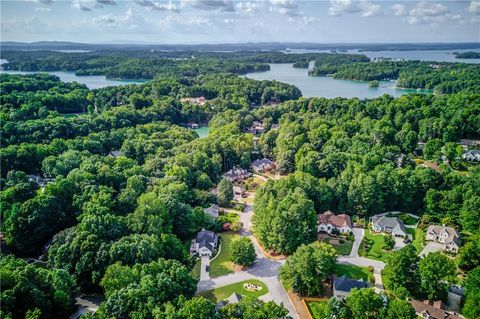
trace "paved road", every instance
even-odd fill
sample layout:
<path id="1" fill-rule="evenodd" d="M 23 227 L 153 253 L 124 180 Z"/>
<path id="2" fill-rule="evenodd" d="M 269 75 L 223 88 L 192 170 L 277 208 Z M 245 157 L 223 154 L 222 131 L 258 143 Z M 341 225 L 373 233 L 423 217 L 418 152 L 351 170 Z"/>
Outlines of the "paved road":
<path id="1" fill-rule="evenodd" d="M 251 204 L 247 204 L 244 211 L 240 216 L 240 220 L 243 224 L 243 228 L 240 232 L 241 236 L 246 236 L 252 239 L 257 256 L 257 258 L 253 265 L 243 271 L 215 278 L 210 278 L 205 280 L 201 279 L 197 287 L 198 291 L 203 291 L 221 287 L 227 285 L 241 281 L 252 279 L 260 280 L 265 283 L 269 290 L 269 293 L 260 299 L 267 301 L 272 300 L 278 303 L 282 303 L 289 310 L 289 315 L 293 318 L 299 318 L 285 290 L 278 279 L 279 269 L 285 260 L 273 260 L 266 257 L 259 248 L 258 244 L 251 232 L 251 218 L 253 214 L 253 208 Z"/>
<path id="2" fill-rule="evenodd" d="M 353 227 L 352 232 L 354 235 L 355 240 L 350 254 L 349 257 L 358 257 L 358 250 L 364 236 L 364 229 L 362 228 L 354 228 Z"/>

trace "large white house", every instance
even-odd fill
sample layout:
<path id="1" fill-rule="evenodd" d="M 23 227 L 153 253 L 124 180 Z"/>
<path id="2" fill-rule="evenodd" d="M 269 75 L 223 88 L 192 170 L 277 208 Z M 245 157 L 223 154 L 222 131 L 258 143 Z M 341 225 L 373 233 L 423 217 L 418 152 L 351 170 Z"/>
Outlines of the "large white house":
<path id="1" fill-rule="evenodd" d="M 218 236 L 214 232 L 203 229 L 202 231 L 198 232 L 196 239 L 192 240 L 192 243 L 190 247 L 190 254 L 198 254 L 200 257 L 207 256 L 211 257 L 214 251 L 218 245 Z"/>
<path id="2" fill-rule="evenodd" d="M 468 150 L 470 151 L 466 151 L 462 156 L 463 159 L 469 161 L 476 162 L 480 162 L 480 150 Z"/>
<path id="3" fill-rule="evenodd" d="M 450 252 L 457 253 L 459 249 L 461 244 L 460 237 L 457 231 L 453 227 L 443 226 L 430 225 L 427 230 L 426 235 L 426 240 L 438 242 L 443 244 L 443 249 Z"/>
<path id="4" fill-rule="evenodd" d="M 326 232 L 330 234 L 335 229 L 342 233 L 350 233 L 352 230 L 352 225 L 351 220 L 349 215 L 343 214 L 336 215 L 329 210 L 321 214 L 317 214 L 317 232 Z"/>

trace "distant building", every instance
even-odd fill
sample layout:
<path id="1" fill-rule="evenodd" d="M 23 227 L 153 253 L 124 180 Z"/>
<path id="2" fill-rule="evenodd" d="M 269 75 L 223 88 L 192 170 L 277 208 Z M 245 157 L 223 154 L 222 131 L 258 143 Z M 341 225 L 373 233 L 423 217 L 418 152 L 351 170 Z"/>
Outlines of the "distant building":
<path id="1" fill-rule="evenodd" d="M 343 298 L 347 297 L 350 293 L 351 290 L 355 288 L 360 289 L 368 288 L 370 287 L 369 283 L 362 280 L 363 279 L 357 280 L 351 279 L 344 276 L 340 277 L 336 277 L 334 280 L 333 285 L 333 296 L 337 298 Z"/>
<path id="2" fill-rule="evenodd" d="M 219 209 L 218 205 L 214 204 L 209 207 L 204 209 L 205 214 L 206 214 L 210 216 L 214 219 L 216 219 L 219 215 Z"/>
<path id="3" fill-rule="evenodd" d="M 407 232 L 405 227 L 403 223 L 399 218 L 393 217 L 388 217 L 384 215 L 376 215 L 371 217 L 370 218 L 370 223 L 373 231 L 379 233 L 383 233 L 390 234 L 396 237 L 403 237 L 407 236 Z"/>
<path id="4" fill-rule="evenodd" d="M 119 158 L 117 157 L 123 156 L 123 152 L 119 150 L 115 150 L 111 151 L 108 155 L 108 157 Z"/>
<path id="5" fill-rule="evenodd" d="M 29 181 L 32 182 L 36 183 L 38 186 L 42 188 L 45 187 L 46 183 L 47 183 L 46 179 L 43 178 L 37 175 L 26 175 Z"/>
<path id="6" fill-rule="evenodd" d="M 461 319 L 463 318 L 453 312 L 446 311 L 443 302 L 437 301 L 432 303 L 427 300 L 423 302 L 415 300 L 410 300 L 409 302 L 412 306 L 419 317 L 427 319 Z"/>
<path id="7" fill-rule="evenodd" d="M 231 296 L 226 299 L 223 300 L 216 304 L 216 308 L 219 309 L 227 305 L 228 304 L 235 304 L 241 301 L 242 300 L 242 296 L 241 295 L 237 293 L 233 293 Z"/>
<path id="8" fill-rule="evenodd" d="M 202 231 L 198 232 L 196 239 L 193 240 L 190 249 L 190 254 L 197 254 L 201 257 L 203 256 L 207 256 L 211 257 L 214 251 L 218 245 L 218 236 L 214 232 L 203 229 Z"/>
<path id="9" fill-rule="evenodd" d="M 480 150 L 471 150 L 467 151 L 462 154 L 462 158 L 467 161 L 476 162 L 480 162 Z"/>
<path id="10" fill-rule="evenodd" d="M 180 101 L 185 103 L 189 103 L 199 105 L 203 105 L 207 102 L 206 101 L 205 97 L 201 96 L 199 97 L 189 97 L 181 98 Z"/>
<path id="11" fill-rule="evenodd" d="M 427 230 L 426 235 L 426 240 L 438 242 L 443 244 L 443 250 L 450 252 L 457 253 L 459 249 L 461 244 L 460 235 L 453 227 L 443 226 L 430 225 Z"/>
<path id="12" fill-rule="evenodd" d="M 258 121 L 254 121 L 250 127 L 245 130 L 246 133 L 251 133 L 255 135 L 258 135 L 264 133 L 266 130 L 262 123 Z"/>
<path id="13" fill-rule="evenodd" d="M 243 180 L 251 176 L 251 173 L 241 167 L 235 166 L 234 167 L 223 175 L 223 177 L 228 179 L 232 182 L 239 181 Z"/>
<path id="14" fill-rule="evenodd" d="M 456 143 L 460 145 L 461 145 L 464 149 L 480 147 L 480 140 L 466 139 L 461 139 Z"/>
<path id="15" fill-rule="evenodd" d="M 252 162 L 251 165 L 252 170 L 257 173 L 261 173 L 264 172 L 269 171 L 276 168 L 276 164 L 272 161 L 266 158 L 262 158 L 264 159 L 258 159 Z"/>
<path id="16" fill-rule="evenodd" d="M 330 234 L 335 229 L 342 233 L 350 233 L 352 230 L 352 226 L 351 219 L 349 215 L 343 214 L 336 215 L 329 210 L 321 214 L 317 214 L 317 230 L 318 232 L 322 231 Z"/>

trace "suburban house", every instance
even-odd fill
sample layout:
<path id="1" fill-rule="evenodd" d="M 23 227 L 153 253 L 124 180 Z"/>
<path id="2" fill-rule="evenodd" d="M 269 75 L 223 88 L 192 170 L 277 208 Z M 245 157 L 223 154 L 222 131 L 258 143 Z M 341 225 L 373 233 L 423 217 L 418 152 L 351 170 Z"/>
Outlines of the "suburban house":
<path id="1" fill-rule="evenodd" d="M 108 157 L 119 158 L 117 157 L 123 156 L 123 152 L 119 150 L 114 150 L 110 152 L 109 151 Z"/>
<path id="2" fill-rule="evenodd" d="M 344 298 L 349 295 L 350 291 L 354 288 L 362 289 L 365 288 L 369 288 L 369 283 L 362 280 L 363 279 L 357 280 L 351 279 L 344 276 L 340 277 L 336 277 L 334 280 L 333 285 L 333 296 L 337 298 Z"/>
<path id="3" fill-rule="evenodd" d="M 261 122 L 257 121 L 253 121 L 252 125 L 245 130 L 246 133 L 251 133 L 255 135 L 258 135 L 265 132 L 266 130 Z"/>
<path id="4" fill-rule="evenodd" d="M 463 300 L 465 294 L 465 290 L 460 286 L 454 285 L 450 285 L 448 292 L 447 307 L 448 310 L 459 312 L 462 304 L 462 298 Z"/>
<path id="5" fill-rule="evenodd" d="M 462 158 L 467 161 L 478 162 L 480 162 L 480 150 L 471 150 L 467 151 L 462 154 Z"/>
<path id="6" fill-rule="evenodd" d="M 209 207 L 204 209 L 205 214 L 209 215 L 210 216 L 214 219 L 216 219 L 219 215 L 219 206 L 215 204 L 214 204 Z"/>
<path id="7" fill-rule="evenodd" d="M 445 307 L 442 301 L 437 301 L 432 303 L 427 300 L 423 302 L 415 300 L 409 300 L 409 302 L 412 306 L 419 317 L 427 319 L 461 319 L 462 317 L 453 312 L 449 312 L 445 310 Z"/>
<path id="8" fill-rule="evenodd" d="M 349 215 L 343 214 L 336 215 L 329 210 L 321 214 L 317 214 L 317 231 L 320 232 L 322 231 L 330 234 L 334 229 L 338 230 L 341 233 L 350 233 L 352 230 L 352 224 L 351 219 Z"/>
<path id="9" fill-rule="evenodd" d="M 228 179 L 232 182 L 239 181 L 243 180 L 251 176 L 251 173 L 241 167 L 235 166 L 234 167 L 223 175 L 223 177 Z"/>
<path id="10" fill-rule="evenodd" d="M 207 256 L 211 257 L 215 249 L 218 245 L 218 236 L 214 232 L 203 229 L 197 233 L 196 239 L 192 240 L 192 243 L 190 249 L 190 254 L 198 254 L 200 257 Z"/>
<path id="11" fill-rule="evenodd" d="M 396 237 L 403 237 L 407 236 L 407 232 L 405 227 L 403 223 L 399 218 L 393 217 L 388 217 L 384 215 L 376 215 L 371 217 L 370 218 L 370 223 L 373 231 L 377 233 L 384 233 L 391 234 Z"/>
<path id="12" fill-rule="evenodd" d="M 181 98 L 180 101 L 185 103 L 189 103 L 199 105 L 203 105 L 207 102 L 206 101 L 205 97 L 201 96 L 199 97 L 191 97 Z"/>
<path id="13" fill-rule="evenodd" d="M 426 240 L 438 242 L 443 244 L 443 250 L 450 252 L 457 253 L 459 249 L 461 244 L 460 235 L 453 227 L 443 226 L 430 225 L 427 230 L 426 235 Z"/>
<path id="14" fill-rule="evenodd" d="M 259 173 L 269 171 L 276 168 L 276 166 L 274 162 L 266 158 L 262 158 L 264 159 L 258 159 L 254 161 L 251 163 L 251 167 L 254 172 Z"/>
<path id="15" fill-rule="evenodd" d="M 480 147 L 480 140 L 466 139 L 462 139 L 458 140 L 457 144 L 461 145 L 465 150 L 469 148 L 475 148 Z"/>
<path id="16" fill-rule="evenodd" d="M 216 308 L 219 309 L 227 305 L 228 304 L 235 304 L 241 301 L 242 300 L 242 296 L 239 294 L 234 292 L 230 297 L 221 301 L 216 304 Z"/>

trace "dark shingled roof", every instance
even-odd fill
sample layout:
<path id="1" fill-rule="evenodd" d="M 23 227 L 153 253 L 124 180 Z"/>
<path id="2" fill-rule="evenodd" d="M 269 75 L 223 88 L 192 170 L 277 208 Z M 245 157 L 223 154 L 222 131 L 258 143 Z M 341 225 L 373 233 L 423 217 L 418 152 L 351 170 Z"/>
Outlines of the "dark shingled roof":
<path id="1" fill-rule="evenodd" d="M 336 291 L 349 292 L 354 288 L 358 288 L 359 289 L 364 288 L 368 288 L 369 287 L 368 283 L 363 281 L 364 280 L 356 280 L 348 278 L 344 276 L 340 277 L 335 278 L 334 283 L 334 287 Z"/>
<path id="2" fill-rule="evenodd" d="M 199 248 L 205 247 L 209 249 L 212 252 L 214 248 L 212 244 L 215 243 L 216 239 L 216 235 L 214 232 L 207 230 L 202 230 L 197 234 L 196 241 L 199 244 Z"/>

